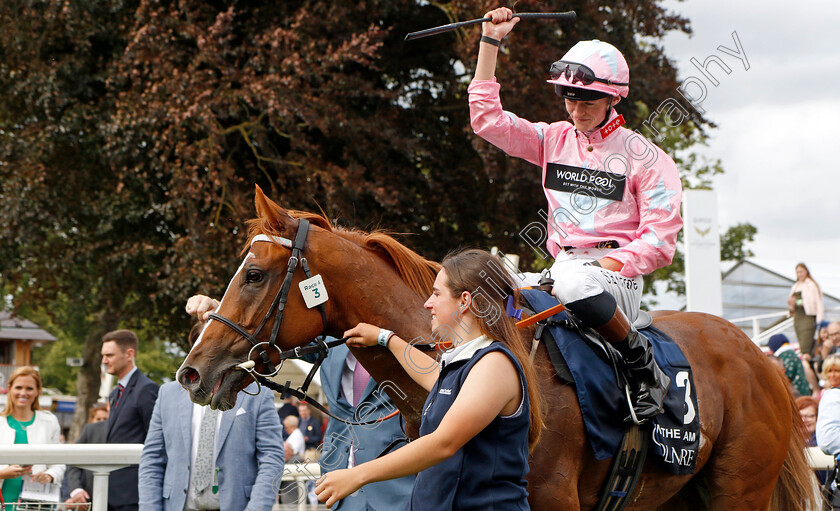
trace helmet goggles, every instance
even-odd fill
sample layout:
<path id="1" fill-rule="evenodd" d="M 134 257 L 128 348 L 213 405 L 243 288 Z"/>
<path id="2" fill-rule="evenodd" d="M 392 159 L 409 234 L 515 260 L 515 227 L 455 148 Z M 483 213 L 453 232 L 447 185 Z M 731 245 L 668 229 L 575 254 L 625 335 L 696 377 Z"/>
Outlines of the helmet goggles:
<path id="1" fill-rule="evenodd" d="M 561 76 L 565 77 L 566 81 L 572 84 L 580 83 L 582 85 L 589 85 L 596 82 L 619 86 L 628 86 L 630 83 L 615 82 L 610 80 L 597 77 L 592 69 L 583 64 L 559 60 L 551 64 L 550 73 L 552 80 L 559 80 Z"/>

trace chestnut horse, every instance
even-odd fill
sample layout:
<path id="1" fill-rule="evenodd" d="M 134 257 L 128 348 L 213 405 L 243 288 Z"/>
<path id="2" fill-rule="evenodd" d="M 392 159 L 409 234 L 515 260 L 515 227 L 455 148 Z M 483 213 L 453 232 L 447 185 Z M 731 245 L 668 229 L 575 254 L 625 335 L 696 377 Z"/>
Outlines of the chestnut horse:
<path id="1" fill-rule="evenodd" d="M 700 415 L 701 441 L 694 475 L 675 476 L 659 471 L 648 461 L 629 509 L 799 510 L 813 507 L 812 474 L 805 459 L 801 420 L 782 375 L 740 329 L 718 317 L 697 313 L 661 312 L 653 314 L 655 326 L 678 341 L 693 369 Z M 301 253 L 313 275 L 320 275 L 329 296 L 323 315 L 317 308 L 307 308 L 297 286 L 305 277 L 299 267 L 295 273 L 276 338 L 277 347 L 284 350 L 308 343 L 323 332 L 336 337 L 362 321 L 395 331 L 405 339 L 431 339 L 430 314 L 422 307 L 440 265 L 426 260 L 383 233 L 339 229 L 317 214 L 286 211 L 265 197 L 258 187 L 255 200 L 258 218 L 250 222 L 251 239 L 265 240 L 246 245 L 247 255 L 230 284 L 216 313 L 237 325 L 264 344 L 277 316 L 268 313 L 286 275 L 291 252 L 290 241 L 296 239 L 300 218 L 311 222 Z M 587 440 L 574 388 L 556 378 L 542 342 L 535 361 L 545 406 L 543 435 L 530 457 L 529 498 L 532 509 L 552 511 L 595 508 L 612 460 L 596 460 Z M 234 367 L 251 357 L 252 342 L 219 320 L 209 322 L 176 375 L 195 402 L 223 410 L 233 408 L 239 391 L 250 382 L 250 376 Z M 426 393 L 404 373 L 388 349 L 377 347 L 351 350 L 376 381 L 392 383 L 385 388 L 408 424 L 408 431 L 416 434 Z M 277 360 L 277 349 L 267 348 L 266 352 Z M 530 332 L 525 332 L 522 341 L 530 344 Z M 259 372 L 267 372 L 263 363 L 257 361 Z"/>

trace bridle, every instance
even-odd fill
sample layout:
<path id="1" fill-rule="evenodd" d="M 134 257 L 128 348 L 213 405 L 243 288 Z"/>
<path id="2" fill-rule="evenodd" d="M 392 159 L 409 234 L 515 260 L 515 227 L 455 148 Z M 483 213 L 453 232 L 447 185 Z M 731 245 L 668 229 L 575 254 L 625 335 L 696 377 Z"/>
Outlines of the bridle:
<path id="1" fill-rule="evenodd" d="M 332 418 L 349 425 L 371 425 L 393 417 L 396 413 L 367 422 L 352 422 L 333 415 L 327 408 L 308 396 L 308 387 L 320 366 L 326 358 L 329 349 L 345 343 L 347 337 L 326 342 L 327 320 L 324 302 L 317 305 L 322 318 L 322 330 L 320 335 L 314 339 L 315 345 L 299 346 L 289 350 L 280 350 L 276 343 L 293 278 L 299 263 L 307 279 L 313 278 L 307 260 L 303 254 L 310 227 L 309 220 L 300 218 L 298 230 L 293 242 L 283 237 L 261 235 L 264 241 L 272 241 L 292 249 L 283 282 L 264 317 L 254 332 L 250 333 L 240 324 L 216 312 L 209 314 L 208 319 L 217 321 L 225 325 L 250 342 L 252 346 L 245 363 L 237 365 L 236 369 L 243 370 L 253 378 L 258 387 L 262 385 L 280 394 L 281 399 L 289 395 L 309 403 Z M 282 386 L 269 379 L 278 374 L 285 360 L 291 358 L 298 358 L 317 353 L 317 358 L 299 389 L 291 389 L 289 380 Z M 257 337 L 273 314 L 275 318 L 269 340 L 260 342 Z M 256 364 L 252 357 L 255 350 L 260 360 L 268 369 L 268 373 L 261 373 L 255 370 Z M 273 349 L 278 352 L 279 361 L 275 368 L 267 351 Z M 422 350 L 436 350 L 436 345 L 414 345 Z"/>
<path id="2" fill-rule="evenodd" d="M 305 354 L 300 347 L 291 350 L 281 351 L 276 344 L 294 274 L 299 263 L 306 277 L 311 279 L 312 275 L 306 258 L 302 255 L 308 235 L 310 226 L 309 220 L 301 218 L 294 243 L 285 238 L 273 237 L 268 239 L 291 248 L 292 252 L 288 260 L 285 277 L 282 284 L 260 324 L 252 334 L 241 325 L 217 312 L 210 313 L 209 319 L 222 323 L 250 342 L 252 346 L 247 359 L 252 360 L 252 355 L 256 350 L 260 361 L 266 366 L 268 373 L 260 373 L 252 367 L 242 368 L 255 377 L 271 378 L 279 373 L 284 360 Z M 318 353 L 318 357 L 300 389 L 305 393 L 318 368 L 326 357 L 328 349 L 338 343 L 325 343 L 327 324 L 325 305 L 322 303 L 317 306 L 322 318 L 322 330 L 320 335 L 314 339 L 316 346 L 314 351 Z M 275 317 L 269 339 L 260 343 L 258 336 L 272 315 Z M 280 354 L 279 364 L 275 367 L 267 351 L 274 349 Z M 312 346 L 305 349 L 312 353 Z"/>

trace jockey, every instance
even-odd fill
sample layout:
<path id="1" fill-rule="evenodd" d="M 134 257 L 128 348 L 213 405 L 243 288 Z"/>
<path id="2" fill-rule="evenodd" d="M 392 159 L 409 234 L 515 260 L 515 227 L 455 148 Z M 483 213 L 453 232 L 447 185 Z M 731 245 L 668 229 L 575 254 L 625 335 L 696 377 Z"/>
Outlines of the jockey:
<path id="1" fill-rule="evenodd" d="M 680 215 L 681 181 L 673 159 L 642 136 L 621 126 L 625 120 L 613 109 L 629 93 L 629 69 L 623 55 L 612 45 L 596 40 L 578 42 L 563 58 L 552 64 L 550 84 L 562 99 L 572 122 L 534 123 L 502 110 L 495 70 L 500 42 L 519 21 L 508 8 L 498 8 L 484 15 L 493 19 L 484 23 L 475 76 L 468 89 L 472 128 L 478 135 L 509 154 L 541 167 L 544 192 L 548 202 L 546 248 L 555 261 L 550 269 L 554 294 L 579 321 L 598 332 L 622 354 L 630 374 L 636 418 L 642 421 L 660 413 L 670 381 L 656 364 L 650 342 L 631 325 L 639 314 L 643 283 L 642 276 L 671 263 L 682 222 Z M 537 284 L 539 274 L 522 274 L 522 286 Z"/>

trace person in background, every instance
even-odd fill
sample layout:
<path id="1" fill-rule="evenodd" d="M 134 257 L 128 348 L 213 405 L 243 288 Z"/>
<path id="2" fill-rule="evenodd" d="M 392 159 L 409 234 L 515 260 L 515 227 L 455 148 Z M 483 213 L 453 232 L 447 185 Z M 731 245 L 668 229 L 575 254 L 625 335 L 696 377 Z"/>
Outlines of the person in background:
<path id="1" fill-rule="evenodd" d="M 21 366 L 14 371 L 9 379 L 6 406 L 0 414 L 0 445 L 27 444 L 59 444 L 61 431 L 58 420 L 51 412 L 40 409 L 39 400 L 42 390 L 41 376 L 38 370 L 30 366 Z M 2 495 L 4 503 L 18 502 L 24 485 L 24 477 L 31 481 L 44 484 L 49 483 L 60 485 L 65 471 L 65 464 L 43 465 L 13 465 L 0 465 L 0 480 L 2 480 Z"/>
<path id="2" fill-rule="evenodd" d="M 811 391 L 811 396 L 818 399 L 821 392 L 821 388 L 818 376 L 814 370 L 810 361 L 800 355 L 800 358 L 806 379 L 807 382 Z"/>
<path id="3" fill-rule="evenodd" d="M 235 407 L 222 412 L 191 402 L 188 392 L 176 382 L 168 382 L 161 387 L 154 409 L 139 468 L 139 500 L 142 511 L 248 510 L 255 511 L 270 511 L 274 503 L 278 485 L 284 470 L 283 452 L 279 420 L 274 407 L 273 393 L 264 389 L 258 393 L 257 383 L 252 383 L 238 396 Z M 192 347 L 200 335 L 202 325 L 196 325 L 190 333 L 189 340 Z"/>
<path id="4" fill-rule="evenodd" d="M 817 332 L 815 340 L 815 344 L 812 350 L 811 365 L 815 373 L 820 374 L 822 371 L 822 362 L 828 354 L 823 355 L 823 348 L 829 343 L 828 328 L 829 321 L 823 320 L 817 326 Z"/>
<path id="5" fill-rule="evenodd" d="M 840 355 L 832 355 L 824 361 L 823 369 L 828 381 L 824 392 L 819 401 L 816 422 L 816 443 L 823 452 L 835 457 L 840 455 Z M 833 495 L 838 496 L 836 490 Z M 833 501 L 833 505 L 838 503 Z"/>
<path id="6" fill-rule="evenodd" d="M 783 364 L 785 375 L 791 383 L 796 397 L 803 396 L 811 396 L 812 390 L 807 380 L 805 368 L 803 362 L 790 344 L 787 338 L 784 334 L 776 334 L 769 339 L 767 346 L 773 355 L 779 358 Z"/>
<path id="7" fill-rule="evenodd" d="M 321 443 L 323 438 L 323 433 L 321 421 L 312 416 L 310 406 L 304 402 L 298 403 L 299 421 L 299 430 L 303 435 L 305 442 L 304 462 L 318 462 L 318 454 L 317 449 Z M 315 484 L 313 480 L 307 480 L 305 486 L 306 498 L 311 505 L 318 505 L 317 497 L 314 492 Z"/>
<path id="8" fill-rule="evenodd" d="M 828 356 L 840 353 L 840 321 L 832 321 L 826 327 L 826 338 L 821 349 L 821 355 L 823 361 L 827 360 Z M 824 372 L 824 361 L 820 366 L 820 372 Z"/>
<path id="9" fill-rule="evenodd" d="M 800 347 L 800 352 L 803 356 L 807 355 L 809 361 L 813 346 L 817 323 L 822 321 L 824 310 L 823 296 L 819 286 L 811 276 L 809 271 L 804 263 L 798 263 L 795 268 L 797 279 L 791 289 L 788 300 L 789 313 L 794 319 L 794 327 Z"/>
<path id="10" fill-rule="evenodd" d="M 298 403 L 297 399 L 292 396 L 286 396 L 283 402 L 282 406 L 279 407 L 278 411 L 278 415 L 280 423 L 284 425 L 284 421 L 287 416 L 292 415 L 299 417 L 298 407 Z M 284 431 L 284 441 L 285 439 L 285 429 Z"/>
<path id="11" fill-rule="evenodd" d="M 360 422 L 374 418 L 384 418 L 397 409 L 386 393 L 379 389 L 379 385 L 356 360 L 347 345 L 343 344 L 330 349 L 320 369 L 322 386 L 327 402 L 327 409 L 341 420 L 324 418 L 323 443 L 318 460 L 322 474 L 333 470 L 349 468 L 374 459 L 394 441 L 404 437 L 398 416 L 371 426 L 351 426 L 347 422 Z M 402 508 L 411 495 L 415 476 L 409 475 L 400 478 L 369 484 L 334 504 L 332 509 L 339 511 L 389 511 Z M 204 295 L 196 295 L 190 298 L 186 306 L 187 312 L 203 321 L 207 319 L 207 315 L 218 307 L 219 301 Z M 289 397 L 281 409 L 290 407 L 295 411 L 289 415 L 297 416 L 297 408 L 291 405 L 293 398 Z M 293 454 L 293 448 L 286 442 L 287 461 Z M 361 418 L 359 410 L 365 410 Z"/>
<path id="12" fill-rule="evenodd" d="M 806 430 L 806 446 L 816 446 L 816 423 L 818 408 L 818 400 L 810 396 L 801 396 L 795 400 L 797 408 L 799 411 Z"/>
<path id="13" fill-rule="evenodd" d="M 290 454 L 286 460 L 288 462 L 303 462 L 305 451 L 305 439 L 299 427 L 299 419 L 294 416 L 288 416 L 284 421 L 283 426 L 286 432 L 287 440 L 284 442 L 290 447 Z"/>
<path id="14" fill-rule="evenodd" d="M 118 381 L 109 398 L 110 410 L 108 422 L 107 443 L 143 443 L 146 437 L 159 388 L 135 366 L 135 360 L 139 343 L 136 333 L 129 330 L 116 330 L 105 334 L 102 339 L 102 361 L 107 373 L 116 377 Z M 111 472 L 109 479 L 108 506 L 110 511 L 136 511 L 138 507 L 138 465 L 133 465 Z"/>
<path id="15" fill-rule="evenodd" d="M 795 403 L 805 426 L 805 439 L 807 447 L 817 447 L 816 432 L 816 425 L 818 413 L 818 408 L 819 404 L 818 400 L 810 396 L 803 396 L 796 399 Z M 823 484 L 827 476 L 827 471 L 815 471 L 815 474 L 820 483 Z"/>
<path id="16" fill-rule="evenodd" d="M 840 387 L 840 354 L 835 353 L 828 356 L 822 365 L 823 371 L 821 375 L 824 384 L 819 399 L 821 399 L 829 389 Z"/>
<path id="17" fill-rule="evenodd" d="M 77 467 L 73 465 L 68 465 L 66 478 L 69 496 L 64 503 L 74 505 L 68 509 L 82 511 L 87 511 L 93 495 L 93 474 L 88 470 Z M 90 407 L 88 422 L 83 428 L 81 434 L 75 443 L 79 444 L 96 443 L 106 443 L 108 422 L 108 408 L 106 403 L 97 403 Z"/>
<path id="18" fill-rule="evenodd" d="M 298 405 L 299 428 L 304 437 L 307 452 L 306 457 L 315 462 L 317 457 L 315 451 L 322 441 L 322 428 L 319 420 L 312 416 L 310 406 L 304 402 L 300 402 Z"/>
<path id="19" fill-rule="evenodd" d="M 285 431 L 285 439 L 284 443 L 285 453 L 285 460 L 287 464 L 292 463 L 303 463 L 306 449 L 304 436 L 299 427 L 299 417 L 292 415 L 288 415 L 284 420 L 283 427 Z M 300 495 L 298 483 L 291 481 L 281 482 L 278 495 L 280 504 L 297 504 L 303 496 Z"/>
<path id="20" fill-rule="evenodd" d="M 88 423 L 96 423 L 100 422 L 107 421 L 109 417 L 109 412 L 107 403 L 96 403 L 91 406 L 89 413 Z"/>

